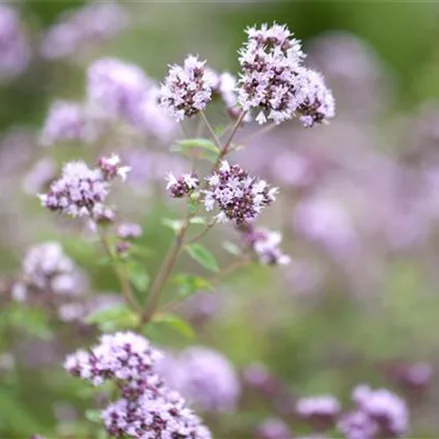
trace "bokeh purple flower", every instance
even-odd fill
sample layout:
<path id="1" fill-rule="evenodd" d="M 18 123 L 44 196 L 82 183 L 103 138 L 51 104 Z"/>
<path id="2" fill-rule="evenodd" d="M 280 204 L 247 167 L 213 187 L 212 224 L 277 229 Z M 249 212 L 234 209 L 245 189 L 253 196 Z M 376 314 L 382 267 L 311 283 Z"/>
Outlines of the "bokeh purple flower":
<path id="1" fill-rule="evenodd" d="M 7 82 L 19 75 L 23 73 L 29 64 L 31 56 L 29 44 L 19 16 L 17 11 L 11 7 L 1 3 L 0 8 L 0 83 Z"/>
<path id="2" fill-rule="evenodd" d="M 241 389 L 237 374 L 229 360 L 218 352 L 201 346 L 192 346 L 175 355 L 167 354 L 161 365 L 161 372 L 168 385 L 179 391 L 187 400 L 195 405 L 200 411 L 230 411 L 234 409 L 238 401 Z"/>
<path id="3" fill-rule="evenodd" d="M 66 59 L 80 54 L 83 50 L 112 38 L 122 31 L 128 24 L 130 20 L 126 10 L 118 3 L 110 1 L 106 2 L 93 2 L 90 4 L 64 15 L 59 22 L 52 26 L 44 35 L 41 43 L 40 52 L 43 57 L 50 60 Z"/>

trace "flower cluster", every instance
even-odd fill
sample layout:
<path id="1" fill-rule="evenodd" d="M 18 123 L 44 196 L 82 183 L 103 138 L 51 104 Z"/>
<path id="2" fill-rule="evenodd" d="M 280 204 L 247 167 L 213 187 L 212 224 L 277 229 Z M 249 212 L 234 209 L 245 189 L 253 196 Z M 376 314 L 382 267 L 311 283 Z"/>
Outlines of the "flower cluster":
<path id="1" fill-rule="evenodd" d="M 184 174 L 177 178 L 176 178 L 172 172 L 169 172 L 167 176 L 167 183 L 166 188 L 169 192 L 173 198 L 181 198 L 186 196 L 190 194 L 199 187 L 199 178 L 194 174 Z"/>
<path id="2" fill-rule="evenodd" d="M 141 132 L 154 137 L 164 142 L 169 142 L 175 135 L 177 131 L 177 123 L 165 110 L 159 103 L 160 89 L 157 84 L 153 84 L 149 88 L 143 100 L 139 104 L 136 110 L 134 119 L 132 122 L 135 128 L 136 128 Z"/>
<path id="3" fill-rule="evenodd" d="M 50 108 L 43 128 L 41 141 L 43 145 L 47 146 L 61 142 L 87 141 L 92 140 L 92 127 L 84 107 L 77 102 L 58 100 L 53 102 Z"/>
<path id="4" fill-rule="evenodd" d="M 304 82 L 303 86 L 304 90 L 303 96 L 303 100 L 297 108 L 297 113 L 299 114 L 299 118 L 305 127 L 312 127 L 315 123 L 320 123 L 334 116 L 335 112 L 335 100 L 330 90 L 326 87 L 323 76 L 319 73 L 312 70 L 307 69 L 303 71 L 302 76 Z"/>
<path id="5" fill-rule="evenodd" d="M 193 346 L 175 355 L 168 354 L 160 364 L 161 373 L 167 383 L 178 391 L 190 402 L 203 411 L 225 411 L 232 410 L 235 406 L 241 390 L 237 375 L 231 363 L 221 354 L 213 350 L 198 346 Z"/>
<path id="6" fill-rule="evenodd" d="M 367 386 L 363 385 L 356 387 L 353 392 L 353 399 L 357 406 L 355 410 L 343 416 L 340 421 L 338 426 L 340 431 L 344 433 L 348 439 L 356 439 L 360 437 L 400 437 L 407 433 L 409 423 L 407 406 L 403 400 L 393 393 L 385 389 L 373 390 Z"/>
<path id="7" fill-rule="evenodd" d="M 72 260 L 65 254 L 61 245 L 57 242 L 45 242 L 29 249 L 24 258 L 23 263 L 23 273 L 27 281 L 32 284 L 41 289 L 46 289 L 58 293 L 67 293 L 72 291 L 77 275 L 77 270 Z"/>
<path id="8" fill-rule="evenodd" d="M 268 370 L 264 364 L 260 363 L 253 363 L 245 368 L 243 375 L 243 379 L 246 385 L 251 388 L 256 390 L 268 396 L 274 396 L 280 393 L 285 384 L 280 381 Z"/>
<path id="9" fill-rule="evenodd" d="M 21 74 L 27 67 L 30 61 L 30 48 L 25 34 L 22 28 L 19 16 L 15 10 L 3 3 L 0 6 L 0 82 L 5 82 Z"/>
<path id="10" fill-rule="evenodd" d="M 117 234 L 118 238 L 126 240 L 130 240 L 138 238 L 142 235 L 142 228 L 139 224 L 133 223 L 122 223 L 118 225 L 117 230 Z"/>
<path id="11" fill-rule="evenodd" d="M 409 396 L 419 396 L 424 392 L 428 390 L 433 377 L 433 368 L 430 363 L 422 362 L 401 362 L 397 361 L 384 365 L 384 371 L 389 379 L 390 379 L 400 386 L 403 390 L 410 394 Z"/>
<path id="12" fill-rule="evenodd" d="M 290 416 L 294 414 L 296 420 L 303 420 L 316 434 L 337 430 L 339 435 L 347 439 L 375 439 L 405 437 L 409 428 L 408 409 L 404 401 L 393 393 L 385 389 L 374 390 L 362 384 L 354 389 L 352 397 L 355 403 L 355 407 L 344 411 L 336 398 L 330 395 L 300 398 L 296 400 L 292 394 L 287 393 L 277 402 L 281 389 L 285 390 L 285 384 L 277 381 L 262 365 L 254 364 L 245 371 L 244 379 L 247 385 L 263 392 L 278 407 L 280 412 Z M 262 424 L 256 431 L 256 439 L 284 439 L 291 436 L 285 433 L 287 426 L 279 419 L 268 419 L 266 425 Z M 293 414 L 288 408 L 294 407 Z"/>
<path id="13" fill-rule="evenodd" d="M 66 322 L 77 320 L 83 317 L 84 313 L 83 301 L 87 283 L 85 275 L 66 254 L 58 242 L 46 242 L 36 245 L 28 250 L 23 260 L 21 280 L 13 284 L 10 292 L 12 300 L 19 302 L 26 302 L 29 306 L 45 305 L 50 309 L 55 310 L 59 319 Z"/>
<path id="14" fill-rule="evenodd" d="M 311 72 L 301 64 L 305 56 L 302 51 L 300 41 L 293 38 L 287 27 L 275 24 L 271 28 L 264 24 L 260 29 L 252 28 L 247 29 L 248 40 L 240 51 L 239 61 L 241 65 L 242 71 L 239 81 L 239 102 L 244 110 L 259 109 L 259 113 L 256 119 L 259 123 L 264 123 L 268 118 L 277 123 L 290 119 L 298 114 L 302 114 L 305 125 L 310 126 L 315 122 L 320 122 L 334 115 L 334 103 L 331 92 L 326 88 L 322 79 L 317 73 Z"/>
<path id="15" fill-rule="evenodd" d="M 307 421 L 316 429 L 327 429 L 334 425 L 341 409 L 339 401 L 332 396 L 321 396 L 300 398 L 296 405 L 296 413 L 303 419 Z"/>
<path id="16" fill-rule="evenodd" d="M 205 292 L 201 291 L 185 299 L 181 304 L 180 311 L 185 318 L 195 327 L 200 327 L 212 320 L 219 318 L 225 306 L 224 296 L 220 294 L 211 294 L 211 292 Z"/>
<path id="17" fill-rule="evenodd" d="M 111 2 L 105 2 L 101 3 L 95 2 L 93 4 L 85 6 L 63 18 L 63 20 L 56 24 L 48 30 L 43 39 L 40 50 L 42 56 L 47 59 L 61 59 L 70 57 L 74 55 L 79 51 L 90 44 L 97 43 L 104 41 L 116 35 L 126 27 L 129 21 L 127 13 L 119 4 Z"/>
<path id="18" fill-rule="evenodd" d="M 291 433 L 288 427 L 281 419 L 275 418 L 266 418 L 257 428 L 255 434 L 256 439 L 284 439 L 292 437 Z"/>
<path id="19" fill-rule="evenodd" d="M 97 168 L 91 169 L 83 162 L 71 162 L 66 164 L 63 169 L 62 178 L 53 182 L 48 193 L 39 195 L 43 206 L 50 210 L 59 212 L 74 217 L 83 217 L 87 216 L 96 222 L 113 220 L 114 214 L 104 203 L 109 193 L 109 182 L 119 175 L 124 181 L 129 170 L 127 166 L 121 166 L 120 159 L 116 154 L 108 158 L 104 157 L 99 160 L 99 164 Z"/>
<path id="20" fill-rule="evenodd" d="M 132 437 L 137 439 L 166 439 L 171 438 L 210 439 L 211 435 L 208 429 L 202 424 L 200 420 L 186 405 L 184 400 L 175 392 L 162 389 L 159 396 L 152 393 L 145 393 L 134 403 L 125 399 L 121 399 L 110 405 L 102 412 L 102 418 L 109 434 L 118 438 Z"/>
<path id="21" fill-rule="evenodd" d="M 119 127 L 114 121 L 121 122 L 122 127 L 126 126 L 140 135 L 152 136 L 160 141 L 167 142 L 174 136 L 177 124 L 158 103 L 159 89 L 157 84 L 149 78 L 139 66 L 113 58 L 103 58 L 95 61 L 90 65 L 87 71 L 87 95 L 84 103 L 59 100 L 52 104 L 47 117 L 42 135 L 42 144 L 49 145 L 62 141 L 78 141 L 89 142 L 97 140 L 100 135 L 111 133 Z"/>
<path id="22" fill-rule="evenodd" d="M 251 176 L 238 165 L 230 165 L 227 161 L 223 161 L 219 169 L 207 178 L 208 189 L 204 191 L 205 195 L 204 203 L 207 211 L 211 211 L 216 206 L 219 208 L 220 212 L 217 216 L 218 221 L 223 222 L 230 220 L 234 221 L 238 225 L 253 221 L 259 214 L 263 208 L 271 204 L 275 199 L 277 188 L 270 188 L 266 182 Z"/>
<path id="23" fill-rule="evenodd" d="M 364 439 L 362 438 L 372 439 L 378 436 L 378 429 L 377 424 L 364 412 L 355 410 L 351 412 L 346 414 L 342 417 L 338 423 L 338 428 L 343 435 L 348 439 Z"/>
<path id="24" fill-rule="evenodd" d="M 215 84 L 215 75 L 205 67 L 205 61 L 199 61 L 197 56 L 189 55 L 185 60 L 183 66 L 175 65 L 171 66 L 169 72 L 161 89 L 160 103 L 177 121 L 181 121 L 186 117 L 191 117 L 204 110 L 207 104 L 211 100 L 212 94 L 212 90 Z"/>
<path id="25" fill-rule="evenodd" d="M 289 256 L 283 253 L 279 247 L 282 237 L 280 233 L 261 228 L 255 228 L 250 224 L 244 224 L 239 228 L 242 233 L 242 236 L 246 244 L 254 253 L 260 263 L 270 265 L 283 265 L 288 264 L 291 260 Z"/>
<path id="26" fill-rule="evenodd" d="M 146 76 L 140 67 L 133 64 L 127 63 L 114 58 L 103 58 L 92 63 L 88 69 L 87 76 L 87 100 L 90 105 L 96 112 L 105 116 L 132 122 L 136 119 L 139 106 L 144 100 L 151 82 Z"/>
<path id="27" fill-rule="evenodd" d="M 91 352 L 80 351 L 66 358 L 65 368 L 72 375 L 89 381 L 96 385 L 101 385 L 104 381 L 111 380 L 117 384 L 121 391 L 123 397 L 106 407 L 101 413 L 106 429 L 110 435 L 120 438 L 127 436 L 138 439 L 166 439 L 170 438 L 195 439 L 211 439 L 210 431 L 201 423 L 199 418 L 187 407 L 183 398 L 176 392 L 166 387 L 156 373 L 156 364 L 160 355 L 144 337 L 130 332 L 119 332 L 114 334 L 101 336 L 100 343 L 91 349 Z"/>
<path id="28" fill-rule="evenodd" d="M 124 182 L 130 169 L 130 168 L 126 166 L 121 166 L 121 160 L 119 156 L 114 154 L 110 157 L 103 157 L 99 159 L 98 166 L 102 174 L 105 181 L 110 181 L 119 176 Z"/>
<path id="29" fill-rule="evenodd" d="M 151 135 L 162 141 L 169 141 L 175 132 L 176 123 L 159 104 L 159 89 L 156 83 L 149 78 L 139 66 L 113 58 L 104 58 L 96 61 L 89 67 L 87 77 L 87 101 L 91 113 L 103 119 L 115 119 L 125 122 L 143 134 Z"/>
<path id="30" fill-rule="evenodd" d="M 347 210 L 341 203 L 334 199 L 317 194 L 309 197 L 304 197 L 297 205 L 292 215 L 293 229 L 307 240 L 321 244 L 332 254 L 338 257 L 348 254 L 355 246 L 357 239 L 357 234 L 354 223 Z"/>
<path id="31" fill-rule="evenodd" d="M 130 332 L 120 332 L 115 334 L 101 336 L 99 344 L 91 349 L 91 352 L 79 351 L 67 357 L 64 366 L 70 374 L 89 381 L 97 386 L 110 379 L 123 381 L 123 391 L 127 388 L 131 391 L 136 390 L 136 394 L 142 394 L 151 380 L 154 386 L 158 380 L 151 370 L 160 357 L 160 353 L 152 348 L 148 340 L 141 336 Z"/>
<path id="32" fill-rule="evenodd" d="M 134 240 L 142 235 L 142 228 L 139 224 L 133 223 L 122 223 L 117 226 L 116 235 L 119 239 L 116 244 L 116 249 L 117 253 L 121 255 L 125 255 L 128 250 L 132 247 L 132 240 Z"/>

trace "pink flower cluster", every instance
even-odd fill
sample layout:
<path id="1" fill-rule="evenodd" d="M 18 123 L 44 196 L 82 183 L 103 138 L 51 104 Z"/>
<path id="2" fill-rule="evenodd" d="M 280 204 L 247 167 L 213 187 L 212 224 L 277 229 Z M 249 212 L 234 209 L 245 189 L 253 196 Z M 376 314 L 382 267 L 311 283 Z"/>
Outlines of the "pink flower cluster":
<path id="1" fill-rule="evenodd" d="M 283 236 L 278 232 L 266 229 L 253 227 L 251 224 L 245 224 L 239 228 L 242 233 L 243 240 L 246 244 L 254 253 L 258 261 L 263 264 L 270 265 L 284 265 L 289 264 L 291 260 L 290 257 L 282 252 L 279 246 Z"/>
<path id="2" fill-rule="evenodd" d="M 353 392 L 353 399 L 357 407 L 352 411 L 344 415 L 340 420 L 338 426 L 339 430 L 346 435 L 347 439 L 371 438 L 382 437 L 401 437 L 407 433 L 409 424 L 408 410 L 405 402 L 400 397 L 386 389 L 373 390 L 369 387 L 365 385 L 360 385 L 355 388 Z"/>
<path id="3" fill-rule="evenodd" d="M 302 51 L 300 41 L 293 38 L 287 27 L 275 24 L 269 28 L 265 23 L 260 29 L 252 28 L 247 29 L 248 39 L 239 53 L 239 60 L 242 70 L 239 82 L 239 103 L 245 111 L 258 109 L 257 121 L 262 124 L 268 119 L 272 119 L 276 123 L 280 123 L 298 115 L 306 127 L 333 117 L 335 108 L 333 95 L 327 88 L 321 75 L 304 67 L 302 63 L 305 56 Z"/>
<path id="4" fill-rule="evenodd" d="M 117 438 L 128 437 L 139 439 L 166 439 L 170 438 L 193 439 L 211 439 L 210 432 L 187 406 L 184 399 L 176 392 L 166 387 L 156 372 L 156 363 L 161 356 L 144 337 L 130 332 L 119 332 L 114 334 L 101 336 L 100 343 L 89 352 L 81 350 L 67 358 L 64 366 L 71 375 L 87 380 L 97 386 L 111 380 L 118 386 L 122 394 L 122 398 L 110 404 L 100 413 L 109 434 Z"/>
<path id="5" fill-rule="evenodd" d="M 271 204 L 275 199 L 277 188 L 270 188 L 264 180 L 260 180 L 250 175 L 238 165 L 230 165 L 227 161 L 223 161 L 219 169 L 207 178 L 208 188 L 204 191 L 205 195 L 204 203 L 206 211 L 210 211 L 217 207 L 220 211 L 217 216 L 218 222 L 234 221 L 238 225 L 250 222 L 257 218 L 263 208 Z"/>
<path id="6" fill-rule="evenodd" d="M 167 176 L 167 184 L 166 188 L 169 192 L 173 198 L 181 198 L 188 195 L 198 188 L 199 184 L 199 179 L 197 175 L 193 174 L 184 174 L 180 177 L 176 178 L 172 172 L 169 172 Z"/>
<path id="7" fill-rule="evenodd" d="M 74 217 L 89 217 L 96 222 L 107 221 L 111 221 L 114 216 L 113 211 L 104 204 L 109 193 L 110 183 L 117 175 L 125 180 L 130 168 L 122 165 L 119 157 L 113 154 L 111 157 L 104 157 L 100 159 L 97 168 L 91 169 L 82 161 L 68 163 L 64 166 L 62 175 L 60 179 L 53 182 L 48 193 L 39 195 L 42 205 L 50 210 Z"/>
<path id="8" fill-rule="evenodd" d="M 169 72 L 161 89 L 160 103 L 176 121 L 181 121 L 186 117 L 194 116 L 205 108 L 212 97 L 212 90 L 216 80 L 215 74 L 205 67 L 205 61 L 201 61 L 195 56 L 189 55 L 185 60 L 183 66 L 175 65 L 171 66 Z"/>

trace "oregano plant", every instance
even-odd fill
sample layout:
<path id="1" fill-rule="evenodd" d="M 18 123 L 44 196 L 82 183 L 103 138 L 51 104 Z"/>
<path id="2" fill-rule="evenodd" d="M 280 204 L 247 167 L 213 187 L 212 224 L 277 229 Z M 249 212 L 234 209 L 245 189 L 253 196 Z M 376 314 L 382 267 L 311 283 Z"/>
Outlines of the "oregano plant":
<path id="1" fill-rule="evenodd" d="M 41 142 L 47 146 L 68 142 L 81 142 L 94 146 L 98 155 L 90 162 L 78 158 L 64 164 L 61 174 L 52 181 L 47 191 L 38 194 L 42 206 L 57 215 L 81 224 L 100 246 L 103 266 L 110 267 L 118 280 L 123 302 L 90 313 L 84 322 L 97 328 L 98 339 L 95 345 L 67 356 L 64 366 L 69 374 L 92 384 L 96 406 L 88 409 L 85 418 L 96 426 L 96 434 L 103 437 L 153 439 L 206 439 L 212 437 L 211 431 L 183 397 L 191 393 L 196 407 L 225 408 L 233 406 L 240 384 L 227 362 L 208 350 L 193 348 L 180 357 L 163 356 L 158 345 L 161 331 L 170 329 L 188 338 L 196 338 L 196 329 L 173 312 L 180 303 L 202 291 L 214 294 L 228 276 L 246 266 L 261 264 L 273 267 L 288 264 L 291 258 L 280 250 L 281 233 L 259 226 L 259 216 L 276 202 L 278 188 L 246 170 L 246 163 L 235 163 L 234 152 L 250 147 L 253 140 L 285 121 L 296 118 L 307 130 L 334 117 L 334 99 L 321 74 L 307 67 L 301 45 L 285 25 L 265 25 L 246 29 L 247 39 L 237 54 L 240 67 L 237 77 L 227 72 L 219 74 L 197 56 L 189 55 L 181 65 L 172 65 L 160 86 L 139 67 L 114 58 L 103 58 L 92 63 L 87 72 L 86 98 L 83 103 L 58 100 L 51 107 L 42 131 Z M 135 162 L 125 163 L 122 149 L 107 153 L 115 137 L 121 135 L 125 142 L 155 137 L 173 153 L 189 161 L 191 170 L 177 174 L 170 171 L 161 175 L 165 195 L 178 204 L 182 212 L 178 218 L 162 217 L 161 223 L 173 238 L 155 273 L 148 273 L 144 263 L 152 249 L 139 245 L 143 227 L 120 216 L 117 207 L 111 203 L 112 191 L 125 184 L 137 170 Z M 15 297 L 28 294 L 29 288 L 67 289 L 77 269 L 56 243 L 34 248 L 25 263 L 26 282 L 15 286 Z M 403 403 L 390 393 L 384 395 L 400 416 L 399 421 L 386 414 L 382 419 L 362 406 L 378 395 L 368 388 L 358 388 L 359 412 L 340 421 L 339 430 L 351 438 L 350 431 L 358 427 L 356 420 L 363 423 L 361 428 L 398 435 L 405 430 Z M 196 370 L 202 362 L 220 368 L 228 384 L 219 384 L 214 396 L 201 395 L 195 391 L 196 382 L 178 375 L 180 369 Z M 301 402 L 300 413 L 318 428 L 325 422 L 331 428 L 340 409 L 337 400 L 312 398 Z M 209 248 L 204 237 L 223 224 L 239 232 L 240 243 L 223 242 L 230 262 L 226 265 L 218 261 L 216 248 Z M 77 295 L 67 303 L 51 303 L 52 309 L 60 315 L 82 313 Z M 219 103 L 230 123 L 220 126 L 210 117 L 209 106 Z M 176 270 L 178 261 L 184 258 L 197 264 L 202 275 Z M 260 437 L 270 437 L 265 428 L 287 435 L 284 425 L 275 422 L 261 426 Z M 254 121 L 262 126 L 246 139 L 240 135 L 242 128 Z M 262 385 L 270 376 L 262 375 L 257 384 Z"/>

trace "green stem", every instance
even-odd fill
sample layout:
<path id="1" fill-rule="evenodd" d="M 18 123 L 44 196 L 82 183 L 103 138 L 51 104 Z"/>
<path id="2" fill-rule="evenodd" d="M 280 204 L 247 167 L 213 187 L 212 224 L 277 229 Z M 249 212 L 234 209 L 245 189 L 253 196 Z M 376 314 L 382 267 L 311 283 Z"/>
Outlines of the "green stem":
<path id="1" fill-rule="evenodd" d="M 157 275 L 152 286 L 143 312 L 141 316 L 141 323 L 144 324 L 150 322 L 158 306 L 161 294 L 168 278 L 172 271 L 184 242 L 184 237 L 190 224 L 190 220 L 193 214 L 188 214 L 182 226 L 178 232 L 175 240 L 173 244 L 169 249 L 160 267 Z"/>
<path id="2" fill-rule="evenodd" d="M 217 169 L 222 159 L 226 157 L 229 152 L 230 152 L 229 149 L 236 134 L 238 130 L 241 125 L 246 114 L 246 111 L 243 111 L 239 116 L 236 121 L 223 147 L 214 166 L 214 169 Z"/>
<path id="3" fill-rule="evenodd" d="M 112 251 L 106 234 L 101 230 L 99 230 L 99 236 L 101 243 L 103 247 L 110 259 L 114 262 L 115 266 L 115 271 L 120 283 L 121 287 L 122 294 L 124 298 L 127 303 L 133 310 L 139 310 L 139 305 L 133 293 L 131 285 L 127 275 L 124 268 L 121 267 L 115 256 Z"/>
<path id="4" fill-rule="evenodd" d="M 215 218 L 213 221 L 206 225 L 206 227 L 198 234 L 191 238 L 186 242 L 189 244 L 195 242 L 199 240 L 205 235 L 207 234 L 210 229 L 214 227 L 217 222 L 217 221 Z"/>
<path id="5" fill-rule="evenodd" d="M 219 149 L 220 150 L 222 150 L 222 147 L 221 142 L 218 137 L 209 121 L 208 120 L 204 112 L 200 110 L 200 114 L 201 118 L 206 126 L 212 137 L 216 145 Z"/>

